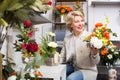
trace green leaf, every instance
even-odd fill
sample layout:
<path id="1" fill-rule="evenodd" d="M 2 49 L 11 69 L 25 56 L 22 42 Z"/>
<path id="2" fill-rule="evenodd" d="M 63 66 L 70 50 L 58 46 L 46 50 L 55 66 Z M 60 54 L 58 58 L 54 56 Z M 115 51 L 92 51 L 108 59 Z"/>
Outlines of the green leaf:
<path id="1" fill-rule="evenodd" d="M 16 11 L 16 13 L 15 13 L 18 18 L 22 21 L 26 20 L 30 20 L 29 17 L 28 13 L 29 15 L 28 10 L 22 9 L 18 9 L 20 10 Z"/>
<path id="2" fill-rule="evenodd" d="M 17 10 L 23 7 L 23 4 L 19 3 L 15 3 L 15 4 L 9 7 L 8 10 L 12 11 Z"/>
<path id="3" fill-rule="evenodd" d="M 28 4 L 31 4 L 35 2 L 37 0 L 23 0 L 19 2 L 26 4 L 24 3 Z"/>
<path id="4" fill-rule="evenodd" d="M 0 18 L 0 24 L 4 25 L 6 28 L 8 25 L 8 23 L 2 18 Z"/>
<path id="5" fill-rule="evenodd" d="M 108 32 L 111 33 L 113 31 L 110 29 L 108 29 Z"/>
<path id="6" fill-rule="evenodd" d="M 17 35 L 16 36 L 16 37 L 21 38 L 23 37 L 21 36 L 23 35 L 19 34 Z"/>
<path id="7" fill-rule="evenodd" d="M 117 34 L 115 33 L 113 33 L 113 36 L 117 37 Z"/>
<path id="8" fill-rule="evenodd" d="M 0 12 L 3 13 L 7 8 L 10 0 L 3 0 L 0 4 Z"/>

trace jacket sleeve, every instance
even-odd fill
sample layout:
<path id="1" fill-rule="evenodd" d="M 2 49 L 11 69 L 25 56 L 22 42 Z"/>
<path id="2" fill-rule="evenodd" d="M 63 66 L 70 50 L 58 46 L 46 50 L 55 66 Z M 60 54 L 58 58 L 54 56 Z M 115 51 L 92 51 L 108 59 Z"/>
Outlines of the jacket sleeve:
<path id="1" fill-rule="evenodd" d="M 93 63 L 94 65 L 95 63 L 95 65 L 99 63 L 100 59 L 99 53 L 98 53 L 95 55 L 91 53 L 91 56 L 90 56 Z"/>

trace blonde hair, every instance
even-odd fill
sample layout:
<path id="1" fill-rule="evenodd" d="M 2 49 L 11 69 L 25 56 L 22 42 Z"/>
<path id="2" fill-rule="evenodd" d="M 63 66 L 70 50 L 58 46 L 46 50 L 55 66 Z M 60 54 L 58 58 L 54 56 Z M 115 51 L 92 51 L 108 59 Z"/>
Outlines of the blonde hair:
<path id="1" fill-rule="evenodd" d="M 84 16 L 82 12 L 78 11 L 72 11 L 68 13 L 66 19 L 66 25 L 69 31 L 72 32 L 73 29 L 72 29 L 71 25 L 73 21 L 75 16 L 79 16 L 84 19 Z"/>

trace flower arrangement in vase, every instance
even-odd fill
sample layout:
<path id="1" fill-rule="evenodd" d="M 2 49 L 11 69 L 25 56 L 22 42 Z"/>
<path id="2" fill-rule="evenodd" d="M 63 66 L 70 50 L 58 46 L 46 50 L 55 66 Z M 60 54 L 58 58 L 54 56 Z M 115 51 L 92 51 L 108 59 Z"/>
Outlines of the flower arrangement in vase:
<path id="1" fill-rule="evenodd" d="M 58 54 L 57 49 L 56 51 L 57 46 L 58 46 L 56 42 L 52 41 L 52 40 L 55 35 L 55 34 L 51 32 L 47 32 L 45 38 L 44 36 L 40 39 L 42 39 L 42 44 L 40 46 L 41 54 L 43 62 L 47 60 L 48 58 L 50 61 L 50 57 L 53 62 L 54 60 L 53 59 L 55 54 Z"/>
<path id="2" fill-rule="evenodd" d="M 73 8 L 67 5 L 57 5 L 54 12 L 56 17 L 59 17 L 57 16 L 61 17 L 61 22 L 65 22 L 66 15 L 71 11 L 73 10 Z"/>

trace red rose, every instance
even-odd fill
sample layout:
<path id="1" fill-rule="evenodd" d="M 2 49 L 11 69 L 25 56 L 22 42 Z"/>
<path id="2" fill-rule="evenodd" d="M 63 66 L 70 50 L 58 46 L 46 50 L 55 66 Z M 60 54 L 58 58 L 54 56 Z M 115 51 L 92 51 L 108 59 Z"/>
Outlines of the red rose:
<path id="1" fill-rule="evenodd" d="M 46 4 L 51 5 L 52 5 L 52 2 L 50 1 Z"/>
<path id="2" fill-rule="evenodd" d="M 33 33 L 32 32 L 28 32 L 28 36 L 31 37 L 33 36 Z"/>
<path id="3" fill-rule="evenodd" d="M 27 48 L 28 51 L 33 53 L 34 52 L 38 51 L 38 44 L 34 43 L 28 43 Z"/>
<path id="4" fill-rule="evenodd" d="M 24 22 L 24 26 L 27 27 L 31 26 L 33 24 L 29 21 L 25 20 Z"/>

